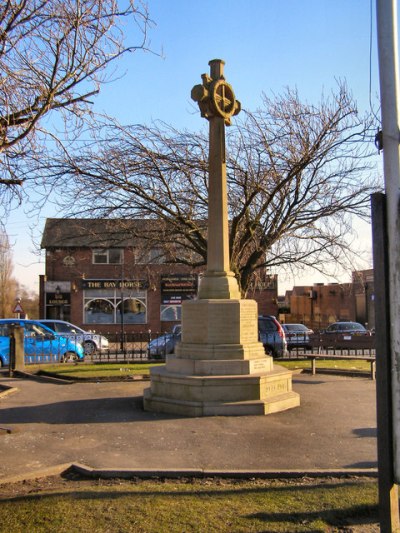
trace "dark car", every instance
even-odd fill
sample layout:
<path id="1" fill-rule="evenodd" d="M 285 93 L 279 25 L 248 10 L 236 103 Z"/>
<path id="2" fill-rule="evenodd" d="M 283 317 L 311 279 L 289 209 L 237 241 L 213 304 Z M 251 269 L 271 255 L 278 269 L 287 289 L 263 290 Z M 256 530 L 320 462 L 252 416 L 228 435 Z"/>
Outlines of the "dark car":
<path id="1" fill-rule="evenodd" d="M 350 321 L 341 321 L 330 324 L 325 330 L 321 331 L 318 335 L 314 335 L 313 344 L 315 346 L 317 345 L 325 349 L 333 348 L 334 349 L 364 349 L 373 348 L 374 344 L 374 336 L 372 336 L 370 331 L 365 328 L 362 324 Z"/>
<path id="2" fill-rule="evenodd" d="M 287 324 L 282 324 L 286 337 L 288 350 L 296 349 L 300 348 L 307 349 L 311 349 L 310 339 L 310 335 L 314 333 L 312 329 L 309 328 L 303 324 L 297 323 L 289 323 Z"/>
<path id="3" fill-rule="evenodd" d="M 149 342 L 147 351 L 149 357 L 159 358 L 163 358 L 167 355 L 173 353 L 175 348 L 176 343 L 181 340 L 181 325 L 175 325 L 171 333 L 166 333 L 154 339 Z"/>
<path id="4" fill-rule="evenodd" d="M 360 323 L 348 321 L 340 321 L 332 324 L 325 329 L 324 333 L 329 334 L 357 335 L 364 335 L 369 336 L 371 333 L 362 325 Z"/>
<path id="5" fill-rule="evenodd" d="M 278 320 L 272 315 L 258 317 L 258 325 L 259 339 L 264 346 L 265 352 L 275 357 L 285 357 L 287 354 L 287 345 L 284 330 Z M 173 329 L 171 333 L 166 333 L 152 340 L 148 346 L 148 357 L 163 357 L 174 352 L 175 346 L 181 339 L 181 325 L 177 325 Z"/>
<path id="6" fill-rule="evenodd" d="M 258 316 L 258 324 L 259 340 L 263 344 L 266 353 L 275 357 L 283 357 L 287 356 L 287 343 L 285 333 L 283 327 L 273 315 Z"/>

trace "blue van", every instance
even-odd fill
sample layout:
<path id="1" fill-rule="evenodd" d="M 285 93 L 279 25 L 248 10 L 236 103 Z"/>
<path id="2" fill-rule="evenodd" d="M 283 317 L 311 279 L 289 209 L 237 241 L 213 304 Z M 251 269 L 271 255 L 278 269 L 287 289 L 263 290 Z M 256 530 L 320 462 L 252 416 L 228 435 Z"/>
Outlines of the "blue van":
<path id="1" fill-rule="evenodd" d="M 84 360 L 84 351 L 82 345 L 74 340 L 58 336 L 51 329 L 37 321 L 25 319 L 0 319 L 0 367 L 9 365 L 10 345 L 10 334 L 12 326 L 19 326 L 24 328 L 24 341 L 25 363 L 31 363 L 79 361 Z"/>

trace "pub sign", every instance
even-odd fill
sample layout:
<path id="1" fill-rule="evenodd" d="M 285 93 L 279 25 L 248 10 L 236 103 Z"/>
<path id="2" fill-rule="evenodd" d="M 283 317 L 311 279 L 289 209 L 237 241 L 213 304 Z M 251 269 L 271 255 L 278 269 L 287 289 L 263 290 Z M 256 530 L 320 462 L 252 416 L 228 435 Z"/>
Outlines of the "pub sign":
<path id="1" fill-rule="evenodd" d="M 197 294 L 198 282 L 198 275 L 192 275 L 184 274 L 170 275 L 161 276 L 161 295 L 162 305 L 180 305 L 185 300 L 195 299 Z"/>

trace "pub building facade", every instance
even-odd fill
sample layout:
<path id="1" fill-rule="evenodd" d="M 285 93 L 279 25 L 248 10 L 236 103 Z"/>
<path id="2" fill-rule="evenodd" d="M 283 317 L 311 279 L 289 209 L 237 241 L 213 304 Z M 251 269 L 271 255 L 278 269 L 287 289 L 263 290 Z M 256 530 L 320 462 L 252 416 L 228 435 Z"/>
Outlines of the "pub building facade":
<path id="1" fill-rule="evenodd" d="M 149 229 L 149 221 L 142 220 L 130 221 L 119 219 L 46 219 L 41 245 L 45 252 L 45 275 L 40 276 L 40 317 L 69 321 L 87 330 L 93 330 L 104 335 L 120 333 L 122 325 L 125 333 L 146 332 L 158 333 L 172 330 L 173 326 L 181 321 L 182 301 L 196 298 L 200 272 L 195 272 L 186 265 L 165 263 L 166 252 L 150 245 L 139 236 Z M 276 310 L 277 282 L 273 282 L 256 293 L 248 296 L 257 299 L 264 314 L 274 314 Z"/>

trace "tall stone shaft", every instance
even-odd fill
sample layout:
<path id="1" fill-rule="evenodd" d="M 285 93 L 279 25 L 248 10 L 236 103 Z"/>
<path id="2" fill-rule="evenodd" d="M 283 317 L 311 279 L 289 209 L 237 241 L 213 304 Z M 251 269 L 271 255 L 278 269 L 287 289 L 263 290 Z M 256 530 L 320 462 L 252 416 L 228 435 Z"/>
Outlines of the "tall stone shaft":
<path id="1" fill-rule="evenodd" d="M 207 271 L 211 273 L 218 273 L 225 276 L 230 270 L 229 243 L 228 217 L 227 196 L 226 168 L 225 149 L 225 130 L 224 119 L 219 117 L 210 118 L 209 131 L 209 189 L 208 222 L 209 229 L 208 240 Z"/>
<path id="2" fill-rule="evenodd" d="M 241 299 L 237 281 L 230 267 L 228 215 L 225 141 L 225 125 L 229 125 L 231 116 L 238 114 L 240 110 L 240 104 L 236 99 L 232 88 L 225 80 L 223 73 L 224 61 L 216 59 L 209 62 L 210 68 L 210 76 L 202 74 L 203 84 L 195 86 L 192 91 L 192 98 L 198 102 L 202 115 L 209 120 L 209 185 L 207 270 L 200 284 L 198 299 Z"/>

